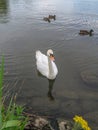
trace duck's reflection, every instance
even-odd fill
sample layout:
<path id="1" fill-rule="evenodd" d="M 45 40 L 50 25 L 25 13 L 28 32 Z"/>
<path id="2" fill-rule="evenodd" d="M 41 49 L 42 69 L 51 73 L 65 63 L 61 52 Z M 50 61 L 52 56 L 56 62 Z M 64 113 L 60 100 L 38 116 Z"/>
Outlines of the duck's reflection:
<path id="1" fill-rule="evenodd" d="M 49 89 L 47 94 L 48 98 L 52 101 L 55 100 L 55 99 L 52 93 L 53 87 L 55 80 L 48 80 L 49 84 L 48 88 L 49 86 Z"/>

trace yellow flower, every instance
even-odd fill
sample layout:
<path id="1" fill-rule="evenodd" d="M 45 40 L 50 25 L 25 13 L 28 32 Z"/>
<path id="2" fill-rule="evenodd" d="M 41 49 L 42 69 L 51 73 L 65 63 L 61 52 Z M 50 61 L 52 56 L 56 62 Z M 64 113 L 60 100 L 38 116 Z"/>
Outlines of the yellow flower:
<path id="1" fill-rule="evenodd" d="M 77 115 L 72 119 L 76 122 L 74 123 L 79 123 L 84 130 L 91 130 L 91 129 L 88 125 L 87 121 L 82 118 L 82 116 L 77 116 Z"/>

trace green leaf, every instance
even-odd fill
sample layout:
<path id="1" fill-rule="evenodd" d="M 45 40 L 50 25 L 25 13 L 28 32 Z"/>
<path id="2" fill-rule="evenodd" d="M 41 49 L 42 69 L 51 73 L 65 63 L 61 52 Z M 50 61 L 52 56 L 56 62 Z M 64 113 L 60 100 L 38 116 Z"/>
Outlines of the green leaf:
<path id="1" fill-rule="evenodd" d="M 4 56 L 2 56 L 2 62 L 0 68 L 0 129 L 2 125 L 2 93 L 3 81 L 4 68 Z"/>
<path id="2" fill-rule="evenodd" d="M 1 129 L 2 130 L 9 127 L 19 127 L 21 123 L 21 121 L 17 120 L 10 120 L 12 121 L 8 121 L 4 123 Z"/>

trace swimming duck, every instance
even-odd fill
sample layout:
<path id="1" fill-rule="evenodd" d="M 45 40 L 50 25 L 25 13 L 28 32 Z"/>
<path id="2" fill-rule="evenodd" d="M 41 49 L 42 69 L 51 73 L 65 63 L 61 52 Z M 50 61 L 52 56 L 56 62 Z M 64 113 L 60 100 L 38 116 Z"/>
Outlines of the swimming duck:
<path id="1" fill-rule="evenodd" d="M 43 19 L 44 21 L 48 21 L 50 24 L 50 19 L 48 17 L 44 17 Z"/>
<path id="2" fill-rule="evenodd" d="M 44 55 L 41 51 L 37 50 L 39 51 L 36 51 L 36 55 L 35 58 L 36 56 L 36 61 L 37 69 L 41 74 L 51 80 L 55 79 L 58 73 L 58 70 L 56 65 L 54 61 L 54 59 L 53 50 L 49 49 L 47 52 L 47 55 Z"/>
<path id="3" fill-rule="evenodd" d="M 52 19 L 56 20 L 56 15 L 48 15 L 50 16 L 47 18 Z"/>
<path id="4" fill-rule="evenodd" d="M 95 32 L 91 29 L 90 31 L 86 30 L 80 30 L 79 34 L 82 35 L 88 35 L 92 36 L 92 32 Z"/>

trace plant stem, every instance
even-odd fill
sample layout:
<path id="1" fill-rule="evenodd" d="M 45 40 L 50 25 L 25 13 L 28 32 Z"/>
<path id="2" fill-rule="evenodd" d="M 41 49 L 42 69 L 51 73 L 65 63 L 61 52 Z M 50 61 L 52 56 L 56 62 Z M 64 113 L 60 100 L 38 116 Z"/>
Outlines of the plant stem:
<path id="1" fill-rule="evenodd" d="M 2 61 L 0 71 L 0 129 L 2 126 L 2 91 L 3 83 L 3 79 L 4 67 L 4 57 L 2 55 Z"/>

